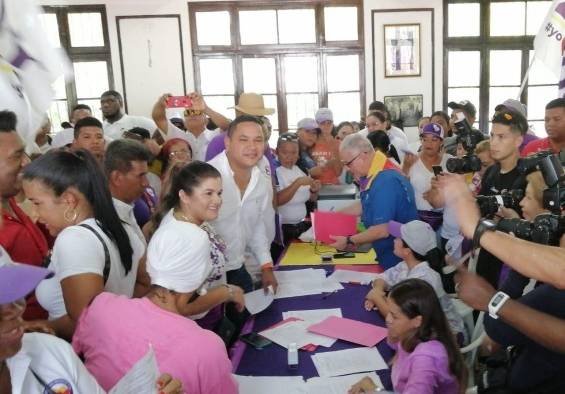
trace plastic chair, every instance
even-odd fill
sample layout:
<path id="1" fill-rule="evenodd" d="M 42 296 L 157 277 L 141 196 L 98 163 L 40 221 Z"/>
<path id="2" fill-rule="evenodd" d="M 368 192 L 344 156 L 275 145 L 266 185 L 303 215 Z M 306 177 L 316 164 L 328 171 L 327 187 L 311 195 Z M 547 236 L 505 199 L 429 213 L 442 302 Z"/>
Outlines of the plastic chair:
<path id="1" fill-rule="evenodd" d="M 460 349 L 460 350 L 464 357 L 469 373 L 469 379 L 468 386 L 471 387 L 474 385 L 474 367 L 478 353 L 478 349 L 481 345 L 486 335 L 483 322 L 484 318 L 484 312 L 481 311 L 478 316 L 477 321 L 474 326 L 471 338 L 471 342 L 466 346 Z"/>

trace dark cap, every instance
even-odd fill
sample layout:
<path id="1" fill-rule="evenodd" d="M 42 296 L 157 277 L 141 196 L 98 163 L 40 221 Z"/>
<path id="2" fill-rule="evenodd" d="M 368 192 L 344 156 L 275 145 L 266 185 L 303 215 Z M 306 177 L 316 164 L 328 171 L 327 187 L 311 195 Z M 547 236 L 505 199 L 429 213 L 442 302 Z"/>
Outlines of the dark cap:
<path id="1" fill-rule="evenodd" d="M 450 102 L 448 103 L 448 107 L 452 109 L 458 109 L 462 110 L 471 117 L 476 117 L 476 109 L 474 105 L 469 101 L 468 100 L 464 100 L 457 103 L 458 102 Z"/>
<path id="2" fill-rule="evenodd" d="M 127 138 L 129 134 L 132 139 L 141 140 L 150 139 L 150 133 L 147 129 L 140 127 L 135 127 L 131 129 L 126 131 L 127 132 L 123 135 Z"/>
<path id="3" fill-rule="evenodd" d="M 491 120 L 494 125 L 494 123 L 503 124 L 509 126 L 519 131 L 521 135 L 525 135 L 529 127 L 528 123 L 525 117 L 519 112 L 509 108 L 505 108 L 501 110 L 496 112 Z"/>

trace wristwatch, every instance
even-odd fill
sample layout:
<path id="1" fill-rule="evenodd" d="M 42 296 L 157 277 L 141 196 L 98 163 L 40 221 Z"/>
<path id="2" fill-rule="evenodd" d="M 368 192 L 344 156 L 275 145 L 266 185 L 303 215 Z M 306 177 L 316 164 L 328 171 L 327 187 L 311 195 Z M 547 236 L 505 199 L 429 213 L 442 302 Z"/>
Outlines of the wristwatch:
<path id="1" fill-rule="evenodd" d="M 489 302 L 488 307 L 488 311 L 490 316 L 494 319 L 498 319 L 499 316 L 497 314 L 504 304 L 510 297 L 505 293 L 500 291 L 498 291 L 491 299 Z"/>
<path id="2" fill-rule="evenodd" d="M 347 236 L 346 239 L 346 246 L 349 247 L 354 247 L 356 245 L 354 241 L 351 238 L 351 236 Z"/>
<path id="3" fill-rule="evenodd" d="M 497 225 L 494 221 L 486 219 L 480 219 L 475 229 L 473 236 L 473 249 L 476 249 L 480 247 L 480 240 L 483 235 L 486 231 L 495 231 L 497 226 Z"/>

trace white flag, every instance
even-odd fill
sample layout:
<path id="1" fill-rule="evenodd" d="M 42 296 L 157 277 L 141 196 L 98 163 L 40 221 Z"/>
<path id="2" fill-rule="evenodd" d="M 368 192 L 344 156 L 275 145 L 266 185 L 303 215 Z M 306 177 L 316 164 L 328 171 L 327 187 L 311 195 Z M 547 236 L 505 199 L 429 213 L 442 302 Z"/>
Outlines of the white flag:
<path id="1" fill-rule="evenodd" d="M 0 110 L 10 110 L 16 113 L 18 121 L 17 130 L 28 143 L 34 140 L 37 131 L 54 96 L 53 83 L 68 67 L 68 60 L 60 51 L 52 47 L 48 41 L 39 19 L 40 10 L 34 0 L 0 0 L 0 92 Z"/>
<path id="2" fill-rule="evenodd" d="M 565 0 L 554 0 L 542 25 L 534 41 L 534 48 L 536 61 L 542 61 L 546 66 L 556 77 L 560 77 L 561 73 L 561 68 L 563 53 L 563 45 L 565 34 Z"/>

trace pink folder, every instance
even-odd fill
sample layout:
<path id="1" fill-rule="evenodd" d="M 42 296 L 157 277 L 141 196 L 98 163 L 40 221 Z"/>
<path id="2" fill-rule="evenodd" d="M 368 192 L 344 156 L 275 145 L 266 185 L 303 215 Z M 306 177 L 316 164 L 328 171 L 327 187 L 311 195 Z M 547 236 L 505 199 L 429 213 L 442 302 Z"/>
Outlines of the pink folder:
<path id="1" fill-rule="evenodd" d="M 321 322 L 308 327 L 308 331 L 333 338 L 340 339 L 368 347 L 372 347 L 387 337 L 388 330 L 386 328 L 346 318 L 331 316 Z"/>
<path id="2" fill-rule="evenodd" d="M 349 236 L 353 235 L 357 233 L 357 216 L 331 211 L 316 211 L 312 213 L 313 219 L 312 219 L 314 230 L 314 238 L 326 244 L 331 244 L 336 242 L 329 237 L 330 235 Z"/>

